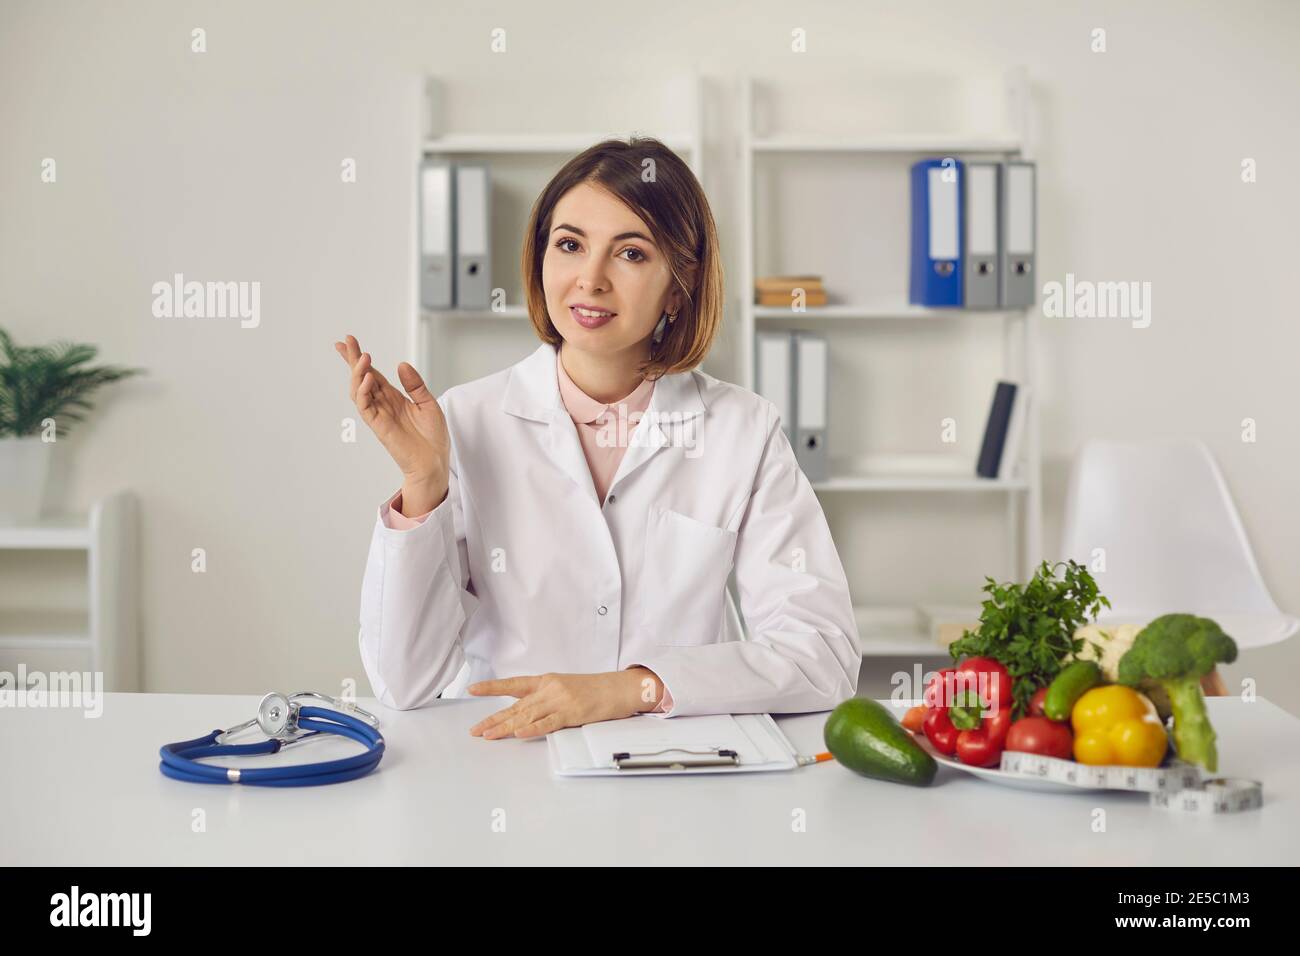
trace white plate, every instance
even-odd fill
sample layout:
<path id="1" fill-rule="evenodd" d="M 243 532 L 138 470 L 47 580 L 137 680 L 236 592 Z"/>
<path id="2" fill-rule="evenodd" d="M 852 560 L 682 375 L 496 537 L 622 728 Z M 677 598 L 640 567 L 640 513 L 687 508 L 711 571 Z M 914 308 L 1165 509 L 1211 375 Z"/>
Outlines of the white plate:
<path id="1" fill-rule="evenodd" d="M 940 754 L 925 735 L 913 735 L 919 745 L 940 764 L 1011 788 L 1043 792 L 1084 792 L 1095 791 L 1148 793 L 1156 787 L 1110 786 L 1098 786 L 1079 783 L 1067 783 L 1030 775 L 1005 771 L 999 767 L 987 768 L 967 765 L 954 758 Z M 1126 767 L 1093 767 L 1087 769 L 1118 771 L 1122 776 L 1136 772 L 1148 774 L 1163 772 L 1176 774 L 1192 768 L 1176 759 L 1169 759 L 1160 768 L 1142 769 Z M 1190 782 L 1177 783 L 1176 789 L 1191 786 Z M 1171 740 L 1169 752 L 1173 753 L 1173 744 Z"/>
<path id="2" fill-rule="evenodd" d="M 1078 793 L 1100 788 L 1083 787 L 1004 771 L 997 767 L 978 767 L 965 764 L 954 758 L 939 753 L 924 734 L 912 734 L 917 743 L 941 765 L 965 772 L 1001 785 L 1022 790 L 1059 793 L 1068 792 Z"/>

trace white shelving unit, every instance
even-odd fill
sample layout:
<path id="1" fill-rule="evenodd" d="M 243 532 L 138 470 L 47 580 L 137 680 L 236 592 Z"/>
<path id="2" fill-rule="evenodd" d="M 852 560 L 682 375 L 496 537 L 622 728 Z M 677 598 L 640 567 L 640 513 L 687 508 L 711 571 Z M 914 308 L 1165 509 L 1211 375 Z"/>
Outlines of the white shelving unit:
<path id="1" fill-rule="evenodd" d="M 612 131 L 505 134 L 489 134 L 448 132 L 427 136 L 427 130 L 444 130 L 446 123 L 440 107 L 446 101 L 447 91 L 439 77 L 428 77 L 424 84 L 424 112 L 419 161 L 432 156 L 492 162 L 493 158 L 535 161 L 540 175 L 549 175 L 548 170 L 604 139 L 643 135 L 654 136 L 684 157 L 701 183 L 705 185 L 703 146 L 703 78 L 697 74 L 690 78 L 684 102 L 676 104 L 672 112 L 681 118 L 685 129 L 664 130 L 648 129 Z M 429 347 L 446 323 L 492 322 L 492 328 L 510 328 L 507 322 L 518 322 L 520 331 L 532 336 L 525 305 L 521 302 L 510 303 L 500 310 L 455 308 L 429 311 L 419 301 L 418 265 L 412 255 L 410 286 L 412 300 L 408 333 L 408 360 L 418 368 L 435 370 L 439 367 Z M 507 273 L 517 282 L 518 255 L 527 221 L 511 224 L 511 257 L 492 256 L 493 288 L 505 288 L 511 284 L 503 281 Z M 445 373 L 440 376 L 434 372 L 435 394 L 456 383 L 457 375 Z M 412 209 L 419 209 L 418 172 L 413 171 Z M 413 222 L 413 250 L 418 249 L 417 224 Z M 503 246 L 493 238 L 493 253 Z"/>
<path id="2" fill-rule="evenodd" d="M 0 551 L 72 551 L 85 553 L 86 579 L 85 610 L 36 609 L 15 604 L 15 596 L 5 591 L 0 609 L 0 670 L 16 676 L 20 662 L 29 672 L 104 672 L 104 691 L 133 692 L 141 689 L 141 666 L 138 619 L 138 573 L 137 512 L 134 495 L 123 491 L 98 501 L 87 515 L 46 517 L 28 525 L 0 526 Z"/>
<path id="3" fill-rule="evenodd" d="M 991 135 L 914 134 L 849 136 L 759 134 L 755 127 L 756 99 L 763 87 L 752 78 L 742 80 L 740 109 L 740 177 L 742 229 L 742 271 L 734 287 L 741 298 L 741 341 L 745 387 L 754 387 L 755 338 L 758 328 L 814 329 L 833 337 L 839 329 L 869 330 L 879 323 L 928 325 L 936 320 L 1002 323 L 1002 374 L 1028 385 L 1034 396 L 1028 407 L 1022 459 L 1015 479 L 988 480 L 976 477 L 974 461 L 949 455 L 877 454 L 854 460 L 832 459 L 830 480 L 813 483 L 820 496 L 883 492 L 1005 495 L 1008 575 L 1026 579 L 1041 556 L 1041 452 L 1038 409 L 1037 324 L 1034 308 L 1019 310 L 922 309 L 902 299 L 809 307 L 804 312 L 755 305 L 756 251 L 756 166 L 772 155 L 815 157 L 830 154 L 890 159 L 901 166 L 900 184 L 906 189 L 906 164 L 927 156 L 954 156 L 960 158 L 1032 158 L 1032 113 L 1026 73 L 1022 70 L 1009 74 L 1005 82 L 1007 129 Z M 947 651 L 931 637 L 931 620 L 924 606 L 872 605 L 855 608 L 863 657 L 947 658 Z M 971 602 L 969 620 L 978 620 L 978 602 Z M 1019 342 L 1020 367 L 1012 360 Z"/>
<path id="4" fill-rule="evenodd" d="M 550 135 L 518 134 L 485 135 L 481 134 L 450 134 L 424 139 L 423 154 L 454 155 L 474 154 L 571 155 L 579 153 L 595 143 L 613 136 L 623 136 L 627 134 L 594 132 L 589 134 L 571 133 Z M 695 148 L 694 137 L 672 136 L 659 136 L 661 140 L 676 151 L 689 151 Z"/>

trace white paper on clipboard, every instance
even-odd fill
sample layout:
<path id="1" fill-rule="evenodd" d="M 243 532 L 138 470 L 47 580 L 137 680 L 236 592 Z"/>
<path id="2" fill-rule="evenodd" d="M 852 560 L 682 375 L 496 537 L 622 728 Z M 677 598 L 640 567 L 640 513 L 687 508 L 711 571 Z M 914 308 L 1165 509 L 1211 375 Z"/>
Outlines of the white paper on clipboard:
<path id="1" fill-rule="evenodd" d="M 553 773 L 563 776 L 729 773 L 789 770 L 798 766 L 795 750 L 769 714 L 743 714 L 663 718 L 637 716 L 564 729 L 548 735 L 548 748 Z M 618 768 L 613 759 L 615 753 L 645 754 L 668 749 L 687 751 L 735 750 L 739 765 L 671 768 Z"/>

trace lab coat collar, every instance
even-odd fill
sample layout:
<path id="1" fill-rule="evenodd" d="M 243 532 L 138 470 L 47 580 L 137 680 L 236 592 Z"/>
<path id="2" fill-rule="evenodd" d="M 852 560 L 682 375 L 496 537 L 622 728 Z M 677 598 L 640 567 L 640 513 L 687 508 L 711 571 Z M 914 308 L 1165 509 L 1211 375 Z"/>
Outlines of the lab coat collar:
<path id="1" fill-rule="evenodd" d="M 557 414 L 569 418 L 561 399 L 556 368 L 557 349 L 544 342 L 531 354 L 511 367 L 501 403 L 502 410 L 514 416 L 541 422 L 549 422 Z M 693 375 L 690 371 L 666 375 L 656 381 L 647 412 L 658 412 L 661 417 L 675 415 L 685 419 L 707 411 Z"/>
<path id="2" fill-rule="evenodd" d="M 557 349 L 544 342 L 530 355 L 511 367 L 501 403 L 503 412 L 525 419 L 545 423 L 549 425 L 544 446 L 557 465 L 595 499 L 595 486 L 573 422 L 561 399 L 556 366 Z M 637 428 L 645 434 L 631 442 L 610 485 L 611 492 L 630 474 L 651 458 L 661 448 L 673 443 L 675 430 L 680 436 L 681 426 L 674 427 L 674 423 L 693 419 L 706 411 L 694 374 L 689 371 L 661 376 L 656 382 L 649 405 Z"/>
<path id="3" fill-rule="evenodd" d="M 576 423 L 593 424 L 603 421 L 603 416 L 615 406 L 622 406 L 628 411 L 642 412 L 648 405 L 656 382 L 644 378 L 631 393 L 616 402 L 609 403 L 601 402 L 588 395 L 572 381 L 563 365 L 561 350 L 557 350 L 556 369 L 561 399 L 570 415 Z M 617 415 L 617 410 L 610 413 Z"/>

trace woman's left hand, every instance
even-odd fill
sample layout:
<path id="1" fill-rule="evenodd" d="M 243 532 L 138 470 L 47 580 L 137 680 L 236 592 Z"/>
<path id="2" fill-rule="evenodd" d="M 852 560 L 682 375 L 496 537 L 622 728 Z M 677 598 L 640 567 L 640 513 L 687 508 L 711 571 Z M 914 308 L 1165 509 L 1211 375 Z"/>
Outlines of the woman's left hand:
<path id="1" fill-rule="evenodd" d="M 515 704 L 484 719 L 469 729 L 472 735 L 492 739 L 509 736 L 522 737 L 541 736 L 563 728 L 630 716 L 653 709 L 664 693 L 662 683 L 652 671 L 641 666 L 622 671 L 591 674 L 562 674 L 552 673 L 477 682 L 467 688 L 470 694 L 478 696 L 512 696 L 520 698 Z"/>

